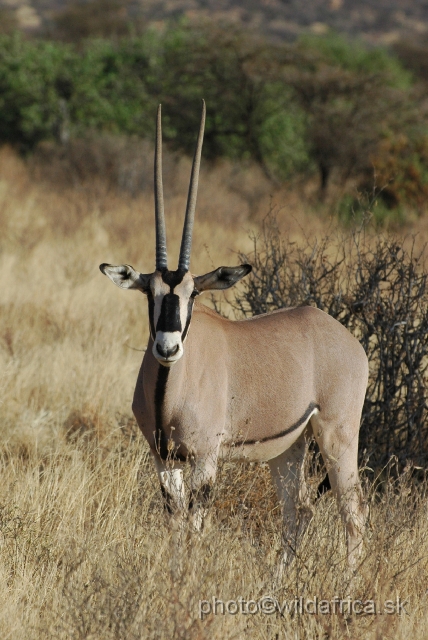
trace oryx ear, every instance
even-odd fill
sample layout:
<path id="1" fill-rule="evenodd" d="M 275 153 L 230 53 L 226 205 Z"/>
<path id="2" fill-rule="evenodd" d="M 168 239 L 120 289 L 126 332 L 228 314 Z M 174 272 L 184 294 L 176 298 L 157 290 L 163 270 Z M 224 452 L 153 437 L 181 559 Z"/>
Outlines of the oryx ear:
<path id="1" fill-rule="evenodd" d="M 222 289 L 226 289 L 232 286 L 246 275 L 251 272 L 252 266 L 248 264 L 244 264 L 236 267 L 220 267 L 216 270 L 202 276 L 195 277 L 194 282 L 196 290 L 201 293 L 206 290 Z"/>
<path id="2" fill-rule="evenodd" d="M 151 275 L 145 275 L 134 270 L 132 266 L 128 265 L 113 266 L 103 262 L 99 267 L 102 273 L 104 273 L 114 284 L 123 289 L 136 289 L 146 293 L 149 288 L 149 283 Z"/>

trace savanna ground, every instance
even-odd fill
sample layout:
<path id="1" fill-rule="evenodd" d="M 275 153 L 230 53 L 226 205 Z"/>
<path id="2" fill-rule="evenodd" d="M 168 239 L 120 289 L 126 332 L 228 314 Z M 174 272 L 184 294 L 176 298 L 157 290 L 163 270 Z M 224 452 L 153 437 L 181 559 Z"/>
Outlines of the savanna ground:
<path id="1" fill-rule="evenodd" d="M 428 541 L 426 483 L 413 481 L 411 473 L 393 474 L 393 464 L 372 483 L 364 482 L 371 513 L 358 573 L 352 580 L 347 571 L 343 531 L 331 492 L 314 502 L 314 517 L 293 566 L 279 579 L 276 570 L 280 539 L 280 515 L 266 467 L 223 463 L 212 508 L 212 527 L 200 537 L 192 534 L 179 559 L 175 554 L 148 448 L 137 428 L 131 412 L 132 394 L 148 333 L 145 297 L 117 290 L 97 271 L 100 262 L 129 263 L 143 271 L 151 271 L 154 263 L 153 207 L 150 181 L 140 195 L 132 197 L 99 179 L 72 181 L 27 166 L 5 147 L 0 153 L 0 257 L 2 278 L 0 316 L 1 399 L 0 474 L 0 634 L 2 639 L 243 638 L 426 638 L 428 623 Z M 246 171 L 221 162 L 216 167 L 202 170 L 191 270 L 199 274 L 221 264 L 237 264 L 233 251 L 251 251 L 248 229 L 256 229 L 270 205 L 270 187 L 254 166 Z M 380 603 L 399 598 L 406 605 L 400 614 L 373 613 L 369 605 L 364 615 L 298 613 L 199 615 L 201 600 L 259 600 L 267 595 L 281 603 L 298 597 L 332 601 L 334 597 Z M 316 236 L 332 224 L 326 213 L 313 214 L 296 191 L 274 194 L 281 226 L 297 243 L 303 234 Z M 183 160 L 166 169 L 165 182 L 168 242 L 171 261 L 178 255 L 190 162 Z M 428 237 L 426 216 L 413 223 L 421 242 Z M 310 484 L 315 496 L 317 478 Z"/>

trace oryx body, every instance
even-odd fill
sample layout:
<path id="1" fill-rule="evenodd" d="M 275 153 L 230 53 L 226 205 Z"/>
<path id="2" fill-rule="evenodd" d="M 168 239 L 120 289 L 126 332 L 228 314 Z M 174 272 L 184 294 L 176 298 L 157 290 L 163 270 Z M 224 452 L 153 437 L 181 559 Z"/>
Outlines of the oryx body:
<path id="1" fill-rule="evenodd" d="M 367 358 L 361 345 L 341 324 L 324 312 L 309 306 L 287 309 L 241 321 L 230 321 L 194 301 L 203 290 L 227 288 L 251 271 L 249 264 L 232 268 L 222 267 L 207 275 L 196 277 L 189 272 L 190 248 L 204 119 L 203 115 L 193 170 L 178 270 L 167 269 L 165 230 L 160 172 L 160 113 L 159 109 L 155 177 L 157 244 L 155 273 L 142 275 L 126 264 L 118 267 L 102 264 L 100 269 L 120 287 L 138 289 L 147 295 L 149 303 L 150 337 L 135 389 L 133 407 L 135 417 L 151 448 L 168 509 L 177 514 L 191 508 L 195 526 L 200 527 L 209 493 L 215 479 L 218 459 L 223 456 L 256 461 L 268 461 L 283 508 L 287 539 L 293 541 L 300 530 L 298 510 L 307 498 L 303 470 L 306 434 L 311 430 L 319 444 L 347 531 L 349 556 L 351 561 L 360 542 L 365 513 L 357 467 L 358 434 L 368 375 Z M 183 482 L 182 468 L 187 461 L 193 465 L 191 493 L 187 495 Z"/>

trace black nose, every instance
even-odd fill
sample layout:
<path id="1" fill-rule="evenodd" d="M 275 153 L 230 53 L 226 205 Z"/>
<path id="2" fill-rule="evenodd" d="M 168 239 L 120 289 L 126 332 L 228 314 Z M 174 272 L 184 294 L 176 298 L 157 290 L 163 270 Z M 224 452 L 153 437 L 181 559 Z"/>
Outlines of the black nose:
<path id="1" fill-rule="evenodd" d="M 178 352 L 179 348 L 178 344 L 172 348 L 170 349 L 166 349 L 164 350 L 159 343 L 158 344 L 157 342 L 156 349 L 160 356 L 164 358 L 168 358 L 174 355 Z"/>

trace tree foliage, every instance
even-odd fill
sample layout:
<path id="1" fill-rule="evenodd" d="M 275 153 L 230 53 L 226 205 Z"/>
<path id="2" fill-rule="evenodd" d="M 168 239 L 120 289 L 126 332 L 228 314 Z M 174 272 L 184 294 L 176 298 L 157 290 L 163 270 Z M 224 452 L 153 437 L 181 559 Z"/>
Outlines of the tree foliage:
<path id="1" fill-rule="evenodd" d="M 153 138 L 155 105 L 163 103 L 164 138 L 175 148 L 192 153 L 199 117 L 198 101 L 204 97 L 208 106 L 204 152 L 210 158 L 255 159 L 272 179 L 281 180 L 318 170 L 323 194 L 333 177 L 343 182 L 350 176 L 365 177 L 373 166 L 395 166 L 390 157 L 394 152 L 401 153 L 397 140 L 407 137 L 409 147 L 427 137 L 425 118 L 418 108 L 421 99 L 413 92 L 411 75 L 403 69 L 397 59 L 382 49 L 369 50 L 361 45 L 334 36 L 304 39 L 295 43 L 272 43 L 236 27 L 224 27 L 203 23 L 171 25 L 163 30 L 147 29 L 140 35 L 78 39 L 78 44 L 65 44 L 56 40 L 28 40 L 18 34 L 0 36 L 0 141 L 16 144 L 23 150 L 33 149 L 43 139 L 65 140 L 93 131 Z M 93 19 L 97 21 L 97 0 L 69 9 L 94 12 Z M 404 175 L 399 162 L 393 179 L 397 180 L 396 192 L 410 191 L 399 183 Z M 111 0 L 104 21 L 123 5 Z M 420 175 L 425 175 L 426 157 L 419 153 Z M 103 22 L 93 33 L 102 36 L 109 33 Z"/>

